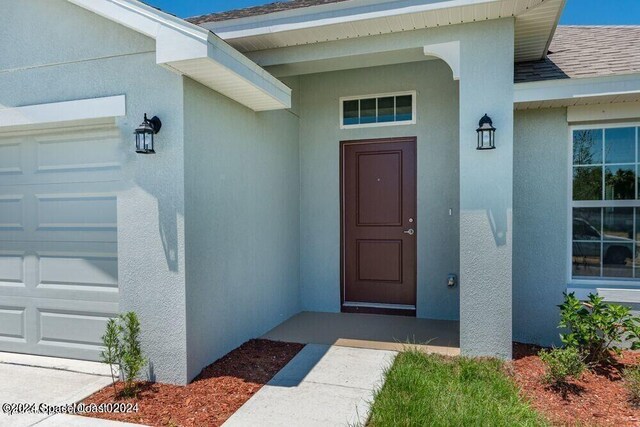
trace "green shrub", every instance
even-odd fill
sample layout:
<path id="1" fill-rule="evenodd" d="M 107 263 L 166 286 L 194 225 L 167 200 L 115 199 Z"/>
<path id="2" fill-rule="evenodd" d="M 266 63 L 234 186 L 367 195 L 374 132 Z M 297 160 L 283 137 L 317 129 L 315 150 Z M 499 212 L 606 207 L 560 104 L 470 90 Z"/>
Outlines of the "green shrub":
<path id="1" fill-rule="evenodd" d="M 123 395 L 128 396 L 135 394 L 136 390 L 135 381 L 142 369 L 146 364 L 146 360 L 143 354 L 139 338 L 140 330 L 140 324 L 136 314 L 133 312 L 129 312 L 121 315 L 116 319 L 110 319 L 107 324 L 105 333 L 102 338 L 104 349 L 101 354 L 102 361 L 110 366 L 112 377 L 115 381 L 114 368 L 117 366 L 124 381 L 124 385 Z M 114 392 L 117 396 L 117 391 L 114 380 Z"/>
<path id="2" fill-rule="evenodd" d="M 545 379 L 548 383 L 557 385 L 566 383 L 567 378 L 571 377 L 575 379 L 579 378 L 586 368 L 584 360 L 584 355 L 576 348 L 572 347 L 568 347 L 562 349 L 558 348 L 550 350 L 543 350 L 539 353 L 539 357 L 545 365 Z"/>
<path id="3" fill-rule="evenodd" d="M 618 344 L 627 341 L 633 350 L 640 349 L 640 319 L 631 315 L 630 308 L 615 304 L 605 303 L 603 298 L 591 293 L 586 302 L 580 301 L 573 293 L 565 294 L 565 302 L 559 306 L 561 311 L 561 319 L 559 327 L 568 329 L 568 333 L 561 334 L 562 341 L 566 346 L 576 348 L 587 357 L 588 362 L 598 363 L 609 359 L 611 350 L 618 354 L 622 351 Z"/>
<path id="4" fill-rule="evenodd" d="M 640 403 L 640 366 L 634 366 L 625 369 L 623 373 L 624 379 L 624 384 L 628 391 L 631 399 L 636 404 Z"/>
<path id="5" fill-rule="evenodd" d="M 121 350 L 119 340 L 119 325 L 115 319 L 109 319 L 107 323 L 105 333 L 102 338 L 104 349 L 101 353 L 102 362 L 109 365 L 112 379 L 112 383 L 114 390 L 114 396 L 117 396 L 116 380 L 115 375 L 115 367 L 119 366 L 121 358 Z"/>
<path id="6" fill-rule="evenodd" d="M 120 344 L 121 350 L 121 370 L 125 383 L 125 395 L 131 395 L 135 393 L 135 386 L 134 382 L 143 368 L 146 364 L 146 359 L 144 358 L 139 339 L 140 329 L 140 324 L 136 314 L 132 311 L 120 316 L 121 325 L 121 340 Z"/>

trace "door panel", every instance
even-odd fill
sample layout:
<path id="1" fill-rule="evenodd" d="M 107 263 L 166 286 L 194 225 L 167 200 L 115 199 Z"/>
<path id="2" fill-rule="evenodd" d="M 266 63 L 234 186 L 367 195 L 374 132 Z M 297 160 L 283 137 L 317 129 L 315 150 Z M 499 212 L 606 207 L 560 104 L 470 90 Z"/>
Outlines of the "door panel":
<path id="1" fill-rule="evenodd" d="M 416 232 L 417 228 L 416 213 L 416 138 L 391 139 L 342 142 L 342 262 L 343 310 L 357 308 L 405 310 L 415 312 L 416 286 Z"/>

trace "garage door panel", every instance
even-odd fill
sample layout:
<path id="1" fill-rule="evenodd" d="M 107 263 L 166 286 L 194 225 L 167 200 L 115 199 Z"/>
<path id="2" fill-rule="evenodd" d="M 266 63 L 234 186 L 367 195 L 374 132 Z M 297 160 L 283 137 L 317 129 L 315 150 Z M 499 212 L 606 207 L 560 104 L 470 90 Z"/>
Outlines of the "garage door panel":
<path id="1" fill-rule="evenodd" d="M 73 311 L 51 310 L 40 308 L 37 312 L 39 317 L 40 333 L 38 338 L 41 343 L 45 343 L 50 346 L 69 347 L 69 343 L 74 345 L 71 347 L 93 347 L 94 350 L 99 350 L 101 343 L 100 337 L 104 333 L 107 321 L 113 316 L 113 313 L 96 313 Z"/>
<path id="2" fill-rule="evenodd" d="M 26 343 L 25 318 L 25 314 L 26 308 L 19 306 L 0 306 L 0 341 Z"/>
<path id="3" fill-rule="evenodd" d="M 118 192 L 122 190 L 122 182 L 101 182 L 95 183 L 17 185 L 11 186 L 0 186 L 0 241 L 104 241 L 113 242 L 117 241 L 117 214 Z"/>
<path id="4" fill-rule="evenodd" d="M 36 231 L 64 231 L 69 230 L 86 232 L 99 231 L 110 231 L 115 232 L 117 228 L 117 198 L 114 194 L 84 193 L 72 193 L 68 194 L 39 194 L 35 196 L 37 200 L 37 218 Z"/>
<path id="5" fill-rule="evenodd" d="M 90 360 L 98 360 L 101 349 L 101 337 L 104 332 L 108 319 L 118 314 L 118 302 L 110 302 L 53 300 L 41 298 L 22 298 L 0 297 L 0 351 L 20 352 L 61 357 L 69 357 Z"/>
<path id="6" fill-rule="evenodd" d="M 108 319 L 117 315 L 119 306 L 117 239 L 117 210 L 118 194 L 123 188 L 122 167 L 126 154 L 118 129 L 112 128 L 94 128 L 89 129 L 57 130 L 0 137 L 0 350 L 63 357 L 98 360 L 101 348 L 101 338 Z"/>
<path id="7" fill-rule="evenodd" d="M 26 162 L 26 157 L 23 151 L 23 140 L 15 138 L 0 138 L 0 178 L 2 178 L 1 182 L 3 182 L 11 176 L 13 176 L 16 181 L 22 178 Z"/>
<path id="8" fill-rule="evenodd" d="M 18 252 L 2 251 L 0 254 L 0 288 L 4 287 L 25 288 L 25 252 Z"/>
<path id="9" fill-rule="evenodd" d="M 37 163 L 36 168 L 37 173 L 41 175 L 45 173 L 76 172 L 118 170 L 122 167 L 123 153 L 119 132 L 115 129 L 107 129 L 88 132 L 64 133 L 43 135 L 35 137 Z"/>
<path id="10" fill-rule="evenodd" d="M 0 251 L 0 301 L 3 296 L 80 300 L 90 300 L 110 302 L 118 302 L 118 263 L 116 243 L 96 242 L 4 242 Z"/>
<path id="11" fill-rule="evenodd" d="M 40 258 L 40 276 L 39 287 L 55 285 L 67 286 L 71 290 L 77 286 L 92 287 L 98 289 L 117 289 L 118 285 L 117 268 L 117 256 L 99 255 L 69 254 L 71 255 L 42 255 Z"/>
<path id="12" fill-rule="evenodd" d="M 0 196 L 0 231 L 19 232 L 24 230 L 24 198 L 23 194 L 4 194 Z"/>
<path id="13" fill-rule="evenodd" d="M 57 183 L 76 183 L 80 175 L 83 182 L 115 181 L 121 178 L 122 168 L 127 159 L 125 147 L 118 129 L 101 127 L 88 130 L 78 129 L 61 131 L 54 133 L 24 134 L 0 137 L 0 185 L 23 185 Z"/>

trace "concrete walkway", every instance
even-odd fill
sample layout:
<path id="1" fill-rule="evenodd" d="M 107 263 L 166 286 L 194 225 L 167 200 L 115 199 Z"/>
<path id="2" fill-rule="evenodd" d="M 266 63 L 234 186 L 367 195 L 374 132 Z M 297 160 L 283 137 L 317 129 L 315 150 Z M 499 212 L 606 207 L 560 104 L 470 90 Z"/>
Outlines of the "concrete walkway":
<path id="1" fill-rule="evenodd" d="M 108 367 L 100 363 L 8 353 L 0 353 L 0 404 L 23 403 L 44 403 L 50 405 L 58 405 L 76 403 L 111 383 Z M 3 412 L 0 407 L 0 426 L 23 427 L 36 425 L 40 427 L 65 426 L 124 426 L 127 424 L 115 423 L 76 416 L 62 415 L 32 414 L 19 414 L 10 415 Z"/>
<path id="2" fill-rule="evenodd" d="M 382 385 L 384 371 L 393 361 L 397 353 L 393 351 L 309 344 L 282 370 L 231 417 L 224 425 L 225 427 L 246 426 L 333 426 L 364 425 L 368 417 L 374 391 Z"/>

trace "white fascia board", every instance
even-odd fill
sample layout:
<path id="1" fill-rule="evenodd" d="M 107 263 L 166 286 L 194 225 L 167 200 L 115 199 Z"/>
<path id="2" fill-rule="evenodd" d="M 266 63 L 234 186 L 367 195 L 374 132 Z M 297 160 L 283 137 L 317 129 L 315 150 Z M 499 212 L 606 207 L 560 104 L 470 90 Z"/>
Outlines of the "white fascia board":
<path id="1" fill-rule="evenodd" d="M 567 123 L 573 123 L 600 122 L 607 121 L 635 120 L 640 119 L 640 102 L 622 102 L 620 103 L 613 103 L 605 105 L 589 105 L 571 106 L 567 108 Z M 636 94 L 640 95 L 640 92 Z"/>
<path id="2" fill-rule="evenodd" d="M 372 4 L 366 3 L 357 10 L 363 10 L 359 13 L 353 13 L 353 8 L 345 9 L 341 3 L 333 3 L 321 10 L 329 17 L 319 18 L 307 8 L 301 8 L 275 13 L 267 19 L 263 16 L 250 17 L 238 21 L 230 20 L 228 26 L 215 24 L 209 25 L 222 40 L 228 40 L 295 30 L 307 29 L 331 25 L 362 21 L 380 18 L 391 18 L 402 15 L 438 11 L 468 6 L 481 5 L 485 4 L 489 8 L 492 3 L 500 3 L 504 0 L 452 0 L 438 1 L 425 4 L 424 1 L 409 2 L 401 0 L 398 1 Z M 542 3 L 543 0 L 534 0 L 535 3 Z M 418 3 L 407 7 L 407 3 Z M 354 5 L 351 1 L 349 6 Z"/>
<path id="3" fill-rule="evenodd" d="M 4 131 L 9 128 L 37 126 L 70 122 L 78 122 L 121 117 L 126 115 L 126 102 L 124 94 L 117 96 L 69 101 L 0 109 L 0 131 Z"/>
<path id="4" fill-rule="evenodd" d="M 565 100 L 573 100 L 608 96 L 629 94 L 640 90 L 640 73 L 633 74 L 586 78 L 580 78 L 542 81 L 538 82 L 520 83 L 515 84 L 514 93 L 514 104 L 523 104 L 531 102 Z"/>
<path id="5" fill-rule="evenodd" d="M 156 62 L 181 73 L 180 62 L 202 60 L 205 65 L 207 60 L 212 60 L 237 75 L 253 89 L 257 89 L 255 96 L 259 98 L 271 98 L 279 108 L 291 108 L 291 89 L 256 64 L 234 49 L 208 30 L 162 12 L 135 0 L 67 0 L 72 3 L 156 40 Z M 245 101 L 244 105 L 252 109 L 252 104 Z M 233 94 L 227 92 L 226 95 L 233 99 Z"/>
<path id="6" fill-rule="evenodd" d="M 207 40 L 209 31 L 205 29 L 192 24 L 135 0 L 67 0 L 70 2 L 84 8 L 105 18 L 118 23 L 147 36 L 151 38 L 156 39 L 160 26 L 165 26 L 184 33 L 196 39 Z"/>

